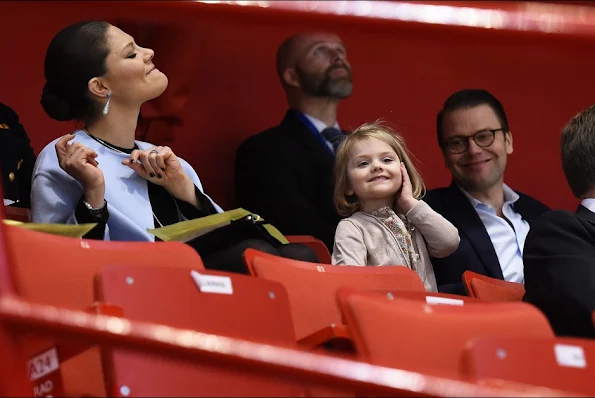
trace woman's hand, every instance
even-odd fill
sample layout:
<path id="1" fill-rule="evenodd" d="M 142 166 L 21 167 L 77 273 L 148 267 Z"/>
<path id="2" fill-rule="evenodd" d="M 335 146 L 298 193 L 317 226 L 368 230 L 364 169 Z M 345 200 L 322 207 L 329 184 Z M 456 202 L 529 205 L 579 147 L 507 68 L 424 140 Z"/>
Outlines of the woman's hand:
<path id="1" fill-rule="evenodd" d="M 105 183 L 103 173 L 98 167 L 98 162 L 94 159 L 98 156 L 96 152 L 80 143 L 76 142 L 68 144 L 75 136 L 74 132 L 62 137 L 55 145 L 55 149 L 60 167 L 83 186 L 83 197 L 85 201 L 95 208 L 101 208 L 104 204 Z"/>
<path id="2" fill-rule="evenodd" d="M 156 146 L 144 151 L 140 150 L 134 150 L 130 155 L 129 159 L 126 159 L 121 163 L 128 166 L 132 169 L 141 177 L 158 185 L 162 186 L 173 196 L 178 199 L 186 201 L 198 207 L 198 202 L 196 197 L 194 184 L 190 178 L 183 169 L 179 160 L 169 147 Z"/>
<path id="3" fill-rule="evenodd" d="M 412 185 L 406 168 L 404 162 L 401 162 L 400 168 L 401 166 L 402 183 L 399 196 L 398 197 L 396 203 L 397 212 L 401 214 L 405 214 L 412 208 L 417 204 L 418 200 L 413 197 L 412 189 Z"/>

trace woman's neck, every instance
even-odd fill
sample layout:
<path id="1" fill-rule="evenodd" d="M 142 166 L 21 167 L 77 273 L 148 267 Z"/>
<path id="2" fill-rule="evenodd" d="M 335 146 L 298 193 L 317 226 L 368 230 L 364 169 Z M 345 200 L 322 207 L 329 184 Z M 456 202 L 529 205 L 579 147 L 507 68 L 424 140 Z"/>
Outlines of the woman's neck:
<path id="1" fill-rule="evenodd" d="M 138 117 L 141 107 L 124 109 L 120 107 L 112 107 L 106 116 L 102 114 L 94 121 L 86 125 L 87 131 L 92 135 L 113 145 L 123 148 L 133 148 Z"/>

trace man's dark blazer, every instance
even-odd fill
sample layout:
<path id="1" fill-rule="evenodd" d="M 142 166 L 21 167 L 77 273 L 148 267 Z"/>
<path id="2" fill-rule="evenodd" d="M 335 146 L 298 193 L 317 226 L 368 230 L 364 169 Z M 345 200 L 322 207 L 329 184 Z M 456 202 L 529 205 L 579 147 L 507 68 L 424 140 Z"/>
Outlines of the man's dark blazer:
<path id="1" fill-rule="evenodd" d="M 292 111 L 288 111 L 280 125 L 266 130 L 249 138 L 241 144 L 236 153 L 235 170 L 235 186 L 236 204 L 263 217 L 274 225 L 285 235 L 311 235 L 323 241 L 332 252 L 335 231 L 340 218 L 333 203 L 334 180 L 333 176 L 334 156 L 323 143 Z"/>
<path id="2" fill-rule="evenodd" d="M 438 286 L 438 291 L 466 295 L 461 275 L 467 270 L 498 279 L 503 279 L 502 270 L 496 253 L 490 238 L 481 220 L 469 200 L 453 181 L 449 187 L 435 189 L 428 192 L 424 199 L 434 210 L 446 218 L 458 229 L 461 240 L 458 249 L 452 254 L 445 258 L 431 258 Z M 549 210 L 547 206 L 524 194 L 517 192 L 521 198 L 514 204 L 515 211 L 521 214 L 522 218 L 530 223 L 535 219 Z"/>
<path id="3" fill-rule="evenodd" d="M 523 300 L 536 306 L 545 314 L 557 335 L 580 337 L 595 337 L 595 331 L 592 321 L 592 313 L 595 309 L 595 214 L 580 204 L 575 213 L 563 210 L 551 211 L 534 222 L 526 239 L 523 256 L 526 292 Z"/>
<path id="4" fill-rule="evenodd" d="M 5 198 L 16 202 L 13 206 L 30 208 L 31 179 L 36 157 L 30 145 L 30 141 L 23 127 L 20 123 L 17 114 L 9 107 L 0 103 L 0 167 L 2 170 L 2 187 Z"/>

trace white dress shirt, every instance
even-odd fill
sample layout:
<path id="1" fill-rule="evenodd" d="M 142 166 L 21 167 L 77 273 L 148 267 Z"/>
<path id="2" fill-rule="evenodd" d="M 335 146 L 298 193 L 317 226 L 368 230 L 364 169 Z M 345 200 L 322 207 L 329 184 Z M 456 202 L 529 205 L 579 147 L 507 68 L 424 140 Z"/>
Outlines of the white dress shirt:
<path id="1" fill-rule="evenodd" d="M 585 207 L 591 211 L 591 212 L 595 213 L 595 199 L 591 198 L 586 198 L 588 199 L 584 199 L 581 201 L 581 205 Z"/>
<path id="2" fill-rule="evenodd" d="M 524 283 L 524 269 L 522 257 L 525 240 L 528 232 L 530 228 L 528 223 L 514 208 L 514 204 L 519 198 L 518 194 L 505 184 L 503 184 L 504 200 L 502 211 L 503 215 L 506 219 L 499 217 L 493 207 L 478 200 L 461 188 L 461 190 L 470 201 L 481 220 L 490 238 L 498 258 L 503 275 L 505 281 Z"/>

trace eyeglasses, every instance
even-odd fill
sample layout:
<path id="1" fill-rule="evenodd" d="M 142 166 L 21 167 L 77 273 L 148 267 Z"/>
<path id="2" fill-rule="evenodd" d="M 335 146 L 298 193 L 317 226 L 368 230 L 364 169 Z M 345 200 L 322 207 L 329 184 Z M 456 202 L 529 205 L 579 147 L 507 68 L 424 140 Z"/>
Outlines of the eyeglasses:
<path id="1" fill-rule="evenodd" d="M 448 140 L 444 141 L 443 145 L 453 154 L 460 154 L 464 152 L 468 149 L 469 143 L 469 139 L 472 138 L 476 145 L 483 148 L 488 147 L 494 143 L 495 137 L 495 133 L 499 131 L 504 131 L 503 127 L 498 129 L 488 129 L 479 131 L 474 134 L 470 136 L 457 136 L 449 138 Z"/>

